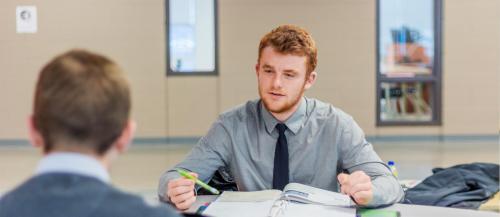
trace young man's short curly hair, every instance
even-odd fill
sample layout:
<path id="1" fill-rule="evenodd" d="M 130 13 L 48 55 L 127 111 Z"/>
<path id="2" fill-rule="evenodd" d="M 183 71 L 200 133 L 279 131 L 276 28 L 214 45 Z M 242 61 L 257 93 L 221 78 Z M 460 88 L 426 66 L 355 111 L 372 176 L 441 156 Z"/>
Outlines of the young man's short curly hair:
<path id="1" fill-rule="evenodd" d="M 275 50 L 277 52 L 284 54 L 290 54 L 302 56 L 307 56 L 307 73 L 308 75 L 315 70 L 317 63 L 317 50 L 315 42 L 309 33 L 304 29 L 300 27 L 293 25 L 281 25 L 270 32 L 263 36 L 260 42 L 259 49 L 259 53 L 258 60 L 260 60 L 263 49 L 271 45 Z"/>

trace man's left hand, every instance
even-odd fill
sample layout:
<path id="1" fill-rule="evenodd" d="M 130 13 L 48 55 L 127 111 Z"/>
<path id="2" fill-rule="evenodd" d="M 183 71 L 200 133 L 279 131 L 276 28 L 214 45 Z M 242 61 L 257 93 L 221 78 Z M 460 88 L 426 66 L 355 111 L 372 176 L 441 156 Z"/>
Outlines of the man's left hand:
<path id="1" fill-rule="evenodd" d="M 341 192 L 348 195 L 352 197 L 358 205 L 366 205 L 372 201 L 373 197 L 372 184 L 369 176 L 362 171 L 356 171 L 355 173 L 349 174 L 342 173 L 337 176 L 338 180 L 341 187 Z"/>

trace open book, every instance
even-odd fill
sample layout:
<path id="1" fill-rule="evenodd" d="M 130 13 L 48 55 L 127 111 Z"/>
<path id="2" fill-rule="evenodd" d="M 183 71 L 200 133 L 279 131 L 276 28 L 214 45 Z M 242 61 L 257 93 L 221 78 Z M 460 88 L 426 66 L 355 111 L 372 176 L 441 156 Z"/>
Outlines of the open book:
<path id="1" fill-rule="evenodd" d="M 248 216 L 256 217 L 260 216 L 264 217 L 285 216 L 303 216 L 299 213 L 306 213 L 310 216 L 348 216 L 353 217 L 356 210 L 351 208 L 356 204 L 346 195 L 296 183 L 291 183 L 286 185 L 283 191 L 277 190 L 268 190 L 248 192 L 236 192 L 226 191 L 202 213 L 205 215 L 225 217 L 226 216 L 236 216 L 243 217 Z"/>
<path id="2" fill-rule="evenodd" d="M 288 183 L 282 191 L 273 189 L 274 190 L 268 190 L 248 192 L 237 192 L 226 191 L 219 197 L 217 201 L 224 202 L 257 202 L 269 200 L 285 200 L 291 202 L 322 205 L 330 206 L 351 207 L 356 204 L 351 200 L 349 196 L 339 193 L 325 190 L 301 184 L 297 183 Z"/>

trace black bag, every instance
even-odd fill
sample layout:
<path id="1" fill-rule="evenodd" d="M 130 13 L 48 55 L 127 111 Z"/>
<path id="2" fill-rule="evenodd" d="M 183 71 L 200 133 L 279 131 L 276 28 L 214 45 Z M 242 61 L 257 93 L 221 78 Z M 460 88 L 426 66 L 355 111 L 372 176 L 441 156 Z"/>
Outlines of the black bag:
<path id="1" fill-rule="evenodd" d="M 221 192 L 226 191 L 237 191 L 238 189 L 236 183 L 235 183 L 233 178 L 230 174 L 229 170 L 225 167 L 220 167 L 214 174 L 212 178 L 209 182 L 208 184 Z M 213 194 L 203 188 L 199 188 L 197 191 L 198 196 L 199 195 L 211 195 Z"/>

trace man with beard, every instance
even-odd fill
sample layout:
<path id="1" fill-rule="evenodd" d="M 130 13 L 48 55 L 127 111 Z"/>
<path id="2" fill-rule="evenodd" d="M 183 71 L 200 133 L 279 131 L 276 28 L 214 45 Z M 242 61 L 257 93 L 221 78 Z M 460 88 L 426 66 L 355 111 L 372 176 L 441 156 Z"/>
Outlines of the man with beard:
<path id="1" fill-rule="evenodd" d="M 178 176 L 175 168 L 187 169 L 204 181 L 208 181 L 221 166 L 227 168 L 240 191 L 252 191 L 268 189 L 281 189 L 290 182 L 296 182 L 332 191 L 339 191 L 352 197 L 359 206 L 373 207 L 395 203 L 402 199 L 403 192 L 397 181 L 388 168 L 373 150 L 372 145 L 365 140 L 363 132 L 351 116 L 327 103 L 304 96 L 304 92 L 312 86 L 316 79 L 317 50 L 313 39 L 304 29 L 291 25 L 284 25 L 276 28 L 262 38 L 259 47 L 258 61 L 255 67 L 258 83 L 260 99 L 250 101 L 220 115 L 208 132 L 198 143 L 184 161 L 164 173 L 161 178 L 158 192 L 161 199 L 172 203 L 179 209 L 188 209 L 196 199 L 194 181 Z"/>

